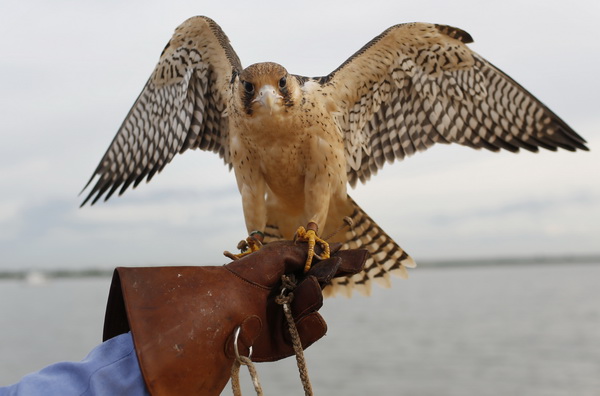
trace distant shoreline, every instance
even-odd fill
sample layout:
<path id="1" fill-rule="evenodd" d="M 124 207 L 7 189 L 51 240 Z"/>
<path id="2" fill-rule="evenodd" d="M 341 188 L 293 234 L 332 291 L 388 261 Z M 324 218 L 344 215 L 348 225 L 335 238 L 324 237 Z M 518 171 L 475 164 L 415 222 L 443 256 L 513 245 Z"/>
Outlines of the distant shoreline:
<path id="1" fill-rule="evenodd" d="M 85 278 L 108 277 L 112 276 L 114 269 L 107 270 L 103 269 L 86 269 L 82 270 L 62 269 L 48 270 L 36 269 L 34 270 L 13 270 L 15 271 L 8 270 L 0 271 L 0 280 L 6 279 L 21 280 L 26 280 L 33 276 L 40 278 L 52 279 L 71 278 Z"/>
<path id="2" fill-rule="evenodd" d="M 569 255 L 561 256 L 535 257 L 497 258 L 478 258 L 462 259 L 440 260 L 418 260 L 418 268 L 443 268 L 466 267 L 496 266 L 515 265 L 555 265 L 560 264 L 564 265 L 569 264 L 600 264 L 600 255 L 583 255 L 579 256 Z M 0 270 L 0 280 L 26 280 L 35 277 L 49 279 L 88 278 L 111 277 L 114 269 L 110 269 L 89 268 L 87 269 L 34 269 L 12 270 Z"/>
<path id="3" fill-rule="evenodd" d="M 465 259 L 433 260 L 421 260 L 417 262 L 418 267 L 436 268 L 443 267 L 483 266 L 522 265 L 544 265 L 548 264 L 552 265 L 563 264 L 600 264 L 600 255 L 596 254 L 592 255 L 579 255 L 581 256 L 570 255 L 527 257 L 504 258 L 500 257 L 496 258 L 473 258 Z"/>

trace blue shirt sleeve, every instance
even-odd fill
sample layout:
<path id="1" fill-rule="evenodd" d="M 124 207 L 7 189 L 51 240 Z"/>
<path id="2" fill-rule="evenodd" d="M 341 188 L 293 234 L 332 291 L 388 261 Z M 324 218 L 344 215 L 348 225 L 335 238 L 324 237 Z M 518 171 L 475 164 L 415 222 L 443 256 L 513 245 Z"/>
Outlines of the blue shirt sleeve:
<path id="1" fill-rule="evenodd" d="M 53 396 L 84 395 L 88 396 L 97 395 L 111 395 L 145 396 L 149 395 L 140 370 L 132 339 L 131 333 L 125 333 L 108 340 L 93 349 L 87 357 L 80 362 L 62 362 L 51 365 L 39 371 L 23 377 L 20 382 L 10 386 L 0 388 L 0 396 L 33 396 L 42 395 Z"/>

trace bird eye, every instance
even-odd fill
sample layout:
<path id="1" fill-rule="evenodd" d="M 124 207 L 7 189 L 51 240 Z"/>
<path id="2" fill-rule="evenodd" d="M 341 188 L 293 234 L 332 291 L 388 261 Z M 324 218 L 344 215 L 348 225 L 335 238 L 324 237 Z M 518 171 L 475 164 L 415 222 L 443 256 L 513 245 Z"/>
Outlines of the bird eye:
<path id="1" fill-rule="evenodd" d="M 254 86 L 252 83 L 245 81 L 242 82 L 244 89 L 247 93 L 252 94 L 254 91 Z"/>
<path id="2" fill-rule="evenodd" d="M 279 88 L 285 88 L 286 86 L 287 81 L 285 76 L 283 77 L 279 80 Z"/>

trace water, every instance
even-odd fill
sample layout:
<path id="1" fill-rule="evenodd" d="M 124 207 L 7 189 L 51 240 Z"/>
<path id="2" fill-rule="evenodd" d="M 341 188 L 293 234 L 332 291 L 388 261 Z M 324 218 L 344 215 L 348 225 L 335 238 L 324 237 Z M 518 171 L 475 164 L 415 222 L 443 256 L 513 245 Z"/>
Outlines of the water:
<path id="1" fill-rule="evenodd" d="M 316 395 L 478 395 L 600 395 L 600 265 L 569 264 L 565 265 L 523 265 L 435 268 L 421 268 L 411 271 L 411 280 L 396 279 L 392 289 L 377 289 L 372 297 L 336 298 L 328 300 L 321 311 L 329 326 L 328 335 L 306 351 L 309 373 Z M 14 279 L 0 282 L 0 385 L 15 382 L 24 374 L 59 360 L 80 360 L 100 340 L 105 303 L 110 280 L 106 278 L 55 280 L 34 288 Z M 261 382 L 266 394 L 303 395 L 293 358 L 278 362 L 257 365 Z M 242 373 L 245 394 L 253 394 L 247 373 Z M 227 387 L 223 394 L 230 395 L 232 391 Z"/>

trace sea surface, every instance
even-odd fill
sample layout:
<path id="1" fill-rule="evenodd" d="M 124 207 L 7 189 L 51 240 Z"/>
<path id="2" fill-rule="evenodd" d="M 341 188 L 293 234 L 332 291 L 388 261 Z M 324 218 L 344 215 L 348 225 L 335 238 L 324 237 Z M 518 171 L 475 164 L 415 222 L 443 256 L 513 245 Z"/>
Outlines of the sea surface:
<path id="1" fill-rule="evenodd" d="M 305 351 L 309 373 L 316 395 L 493 395 L 600 396 L 600 264 L 512 264 L 503 265 L 431 267 L 423 266 L 411 271 L 410 280 L 394 279 L 392 289 L 375 289 L 371 297 L 335 298 L 327 300 L 321 311 L 329 326 L 328 335 Z M 14 279 L 0 280 L 0 386 L 16 382 L 24 375 L 57 361 L 80 360 L 101 340 L 102 325 L 110 278 L 104 276 L 29 282 Z M 256 365 L 265 395 L 303 395 L 294 359 L 290 358 L 283 361 Z M 254 395 L 247 372 L 241 372 L 245 395 Z M 232 395 L 227 387 L 222 394 Z"/>

